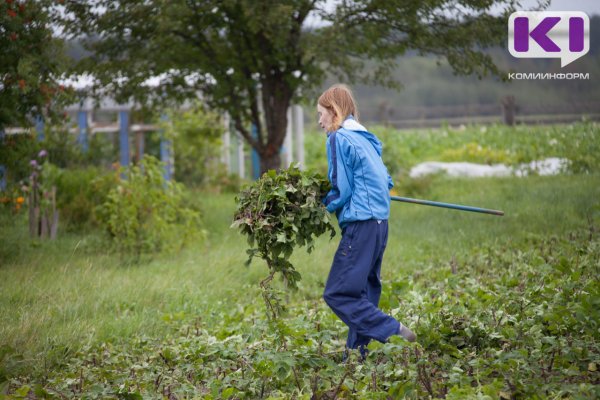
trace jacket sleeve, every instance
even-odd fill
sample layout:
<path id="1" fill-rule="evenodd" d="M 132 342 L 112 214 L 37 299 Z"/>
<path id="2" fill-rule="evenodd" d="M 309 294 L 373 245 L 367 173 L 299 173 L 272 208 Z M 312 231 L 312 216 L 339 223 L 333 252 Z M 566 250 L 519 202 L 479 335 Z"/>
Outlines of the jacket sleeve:
<path id="1" fill-rule="evenodd" d="M 388 172 L 388 190 L 391 190 L 394 186 L 394 185 L 393 181 L 391 177 Z"/>
<path id="2" fill-rule="evenodd" d="M 342 208 L 349 200 L 352 194 L 353 182 L 353 177 L 351 167 L 353 160 L 353 156 L 352 149 L 344 147 L 340 140 L 338 140 L 336 133 L 332 133 L 327 140 L 327 153 L 329 170 L 328 171 L 328 177 L 332 187 L 323 201 L 328 211 L 333 212 Z"/>

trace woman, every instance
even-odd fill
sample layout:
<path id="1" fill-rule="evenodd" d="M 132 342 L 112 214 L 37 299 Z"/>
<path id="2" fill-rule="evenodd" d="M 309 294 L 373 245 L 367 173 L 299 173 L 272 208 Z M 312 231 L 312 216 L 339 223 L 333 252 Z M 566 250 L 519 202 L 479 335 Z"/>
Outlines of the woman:
<path id="1" fill-rule="evenodd" d="M 411 342 L 416 341 L 416 335 L 408 328 L 392 317 L 382 312 L 378 307 L 381 291 L 380 273 L 382 260 L 387 243 L 390 202 L 389 191 L 394 185 L 381 158 L 382 143 L 358 121 L 358 110 L 350 89 L 344 85 L 334 85 L 323 93 L 318 100 L 319 125 L 328 133 L 326 145 L 329 169 L 328 175 L 332 188 L 323 201 L 330 212 L 335 212 L 342 232 L 342 238 L 334 258 L 323 296 L 325 301 L 336 314 L 349 328 L 347 348 L 352 349 L 359 348 L 362 355 L 366 357 L 366 346 L 372 338 L 385 343 L 392 335 L 399 335 Z"/>

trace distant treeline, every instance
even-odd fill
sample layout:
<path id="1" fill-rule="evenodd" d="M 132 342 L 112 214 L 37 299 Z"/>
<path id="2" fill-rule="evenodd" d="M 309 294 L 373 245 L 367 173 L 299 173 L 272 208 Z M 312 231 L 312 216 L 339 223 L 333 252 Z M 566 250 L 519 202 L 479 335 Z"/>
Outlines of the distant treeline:
<path id="1" fill-rule="evenodd" d="M 589 73 L 589 80 L 517 80 L 504 82 L 498 77 L 485 77 L 480 80 L 474 76 L 456 76 L 444 61 L 438 66 L 436 57 L 421 57 L 411 54 L 398 58 L 398 66 L 394 76 L 404 85 L 400 91 L 371 86 L 355 85 L 354 90 L 363 120 L 394 124 L 404 120 L 452 118 L 468 116 L 502 116 L 502 101 L 508 96 L 514 96 L 517 109 L 517 115 L 600 114 L 600 28 L 600 16 L 593 16 L 590 20 L 590 50 L 588 54 L 569 65 L 561 69 L 559 59 L 517 59 L 511 56 L 506 47 L 493 49 L 490 53 L 497 64 L 505 71 L 524 72 Z M 327 87 L 334 80 L 329 80 L 322 86 Z"/>

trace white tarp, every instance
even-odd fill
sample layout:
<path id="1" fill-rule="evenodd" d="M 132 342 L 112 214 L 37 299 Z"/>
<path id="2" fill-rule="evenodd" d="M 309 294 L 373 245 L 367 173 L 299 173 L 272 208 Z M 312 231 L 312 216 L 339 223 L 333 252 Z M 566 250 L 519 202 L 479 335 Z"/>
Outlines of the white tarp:
<path id="1" fill-rule="evenodd" d="M 555 175 L 565 171 L 569 162 L 567 159 L 555 158 L 548 158 L 543 160 L 535 161 L 517 166 L 509 166 L 502 164 L 489 165 L 464 162 L 445 162 L 431 161 L 418 164 L 413 167 L 409 174 L 411 178 L 416 178 L 431 174 L 440 173 L 445 173 L 452 177 L 482 177 L 505 176 L 525 176 L 531 173 L 541 175 Z"/>

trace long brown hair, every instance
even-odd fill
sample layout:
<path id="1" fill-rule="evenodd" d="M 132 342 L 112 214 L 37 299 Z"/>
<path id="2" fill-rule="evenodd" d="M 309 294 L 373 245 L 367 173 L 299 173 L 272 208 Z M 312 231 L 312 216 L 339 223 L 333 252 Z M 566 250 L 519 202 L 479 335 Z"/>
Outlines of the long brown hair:
<path id="1" fill-rule="evenodd" d="M 328 127 L 324 127 L 330 132 L 338 129 L 346 118 L 351 114 L 358 122 L 359 116 L 357 105 L 350 88 L 343 84 L 335 84 L 326 90 L 318 99 L 318 104 L 327 109 L 334 114 L 332 126 Z"/>

